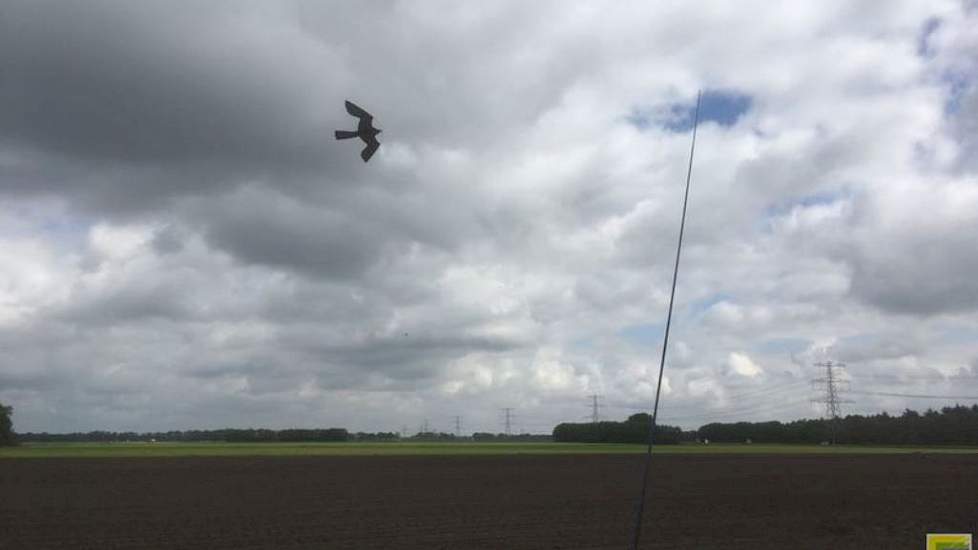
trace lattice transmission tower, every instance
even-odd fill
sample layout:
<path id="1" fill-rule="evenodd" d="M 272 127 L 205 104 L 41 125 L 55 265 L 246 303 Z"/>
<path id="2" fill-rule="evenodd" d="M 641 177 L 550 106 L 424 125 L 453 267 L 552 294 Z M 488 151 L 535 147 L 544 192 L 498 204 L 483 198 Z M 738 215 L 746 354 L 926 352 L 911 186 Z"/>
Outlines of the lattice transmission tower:
<path id="1" fill-rule="evenodd" d="M 504 430 L 506 435 L 512 435 L 512 422 L 516 416 L 513 414 L 514 408 L 509 407 L 502 409 L 504 416 Z"/>
<path id="2" fill-rule="evenodd" d="M 839 419 L 841 415 L 841 404 L 852 402 L 841 397 L 848 391 L 848 382 L 841 378 L 840 371 L 846 367 L 844 363 L 827 360 L 826 361 L 813 363 L 815 367 L 824 370 L 823 375 L 812 380 L 813 387 L 817 395 L 813 402 L 824 406 L 825 416 L 829 423 L 831 443 L 836 444 Z"/>
<path id="3" fill-rule="evenodd" d="M 595 424 L 600 421 L 600 410 L 601 406 L 599 402 L 600 395 L 596 394 L 591 394 L 593 395 L 588 396 L 591 401 L 591 413 L 590 417 L 591 422 Z"/>

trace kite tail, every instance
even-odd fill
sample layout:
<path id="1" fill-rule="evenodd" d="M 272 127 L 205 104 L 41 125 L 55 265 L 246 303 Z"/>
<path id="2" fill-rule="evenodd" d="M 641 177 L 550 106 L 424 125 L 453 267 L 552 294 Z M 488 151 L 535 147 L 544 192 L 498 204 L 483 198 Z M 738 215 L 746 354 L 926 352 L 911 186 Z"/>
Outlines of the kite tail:
<path id="1" fill-rule="evenodd" d="M 359 135 L 358 132 L 352 131 L 344 131 L 338 130 L 334 132 L 337 140 L 356 138 Z"/>

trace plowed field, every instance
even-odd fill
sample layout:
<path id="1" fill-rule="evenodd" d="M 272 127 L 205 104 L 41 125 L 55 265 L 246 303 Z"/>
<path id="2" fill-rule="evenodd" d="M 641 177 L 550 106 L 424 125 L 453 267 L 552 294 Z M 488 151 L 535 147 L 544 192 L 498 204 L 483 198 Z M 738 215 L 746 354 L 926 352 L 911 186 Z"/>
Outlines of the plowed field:
<path id="1" fill-rule="evenodd" d="M 0 459 L 0 549 L 346 549 L 513 549 L 626 548 L 642 457 L 633 455 L 567 456 L 369 457 L 64 459 Z M 643 538 L 645 548 L 694 549 L 922 549 L 926 532 L 978 532 L 978 457 L 971 455 L 929 455 L 846 456 L 657 455 Z"/>

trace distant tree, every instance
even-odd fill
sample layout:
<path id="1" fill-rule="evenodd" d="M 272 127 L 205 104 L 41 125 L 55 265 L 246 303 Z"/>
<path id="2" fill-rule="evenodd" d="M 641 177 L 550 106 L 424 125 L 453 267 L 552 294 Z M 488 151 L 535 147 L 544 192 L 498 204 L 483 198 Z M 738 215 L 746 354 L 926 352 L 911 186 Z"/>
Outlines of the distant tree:
<path id="1" fill-rule="evenodd" d="M 639 413 L 631 416 L 623 422 L 604 421 L 595 423 L 561 423 L 554 428 L 553 439 L 558 442 L 610 443 L 645 443 L 648 439 L 651 417 L 646 413 Z M 657 425 L 654 431 L 653 439 L 656 444 L 678 444 L 681 439 L 682 430 L 677 426 Z"/>
<path id="2" fill-rule="evenodd" d="M 838 442 L 845 444 L 932 445 L 978 445 L 978 405 L 967 406 L 957 405 L 951 407 L 944 407 L 940 411 L 929 409 L 922 414 L 912 410 L 906 410 L 899 416 L 892 416 L 884 412 L 877 415 L 851 415 L 838 419 L 836 429 Z M 742 442 L 749 438 L 756 443 L 816 443 L 829 440 L 832 431 L 829 421 L 822 419 L 805 419 L 784 423 L 775 421 L 759 422 L 711 423 L 698 428 L 698 436 L 716 442 Z"/>
<path id="3" fill-rule="evenodd" d="M 0 403 L 0 446 L 13 446 L 16 442 L 12 428 L 12 422 L 11 418 L 13 413 L 13 408 Z"/>

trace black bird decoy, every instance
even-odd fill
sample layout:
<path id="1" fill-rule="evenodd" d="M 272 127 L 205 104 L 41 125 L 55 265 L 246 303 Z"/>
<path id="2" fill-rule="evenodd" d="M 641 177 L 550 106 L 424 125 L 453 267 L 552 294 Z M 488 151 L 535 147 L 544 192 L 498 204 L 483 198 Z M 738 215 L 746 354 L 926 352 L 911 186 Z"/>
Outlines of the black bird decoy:
<path id="1" fill-rule="evenodd" d="M 375 137 L 382 131 L 373 127 L 373 117 L 362 108 L 347 100 L 345 104 L 346 109 L 349 114 L 359 119 L 358 128 L 356 131 L 347 131 L 339 130 L 335 131 L 335 136 L 337 140 L 348 139 L 359 137 L 366 145 L 361 154 L 362 159 L 367 162 L 381 145 Z"/>

